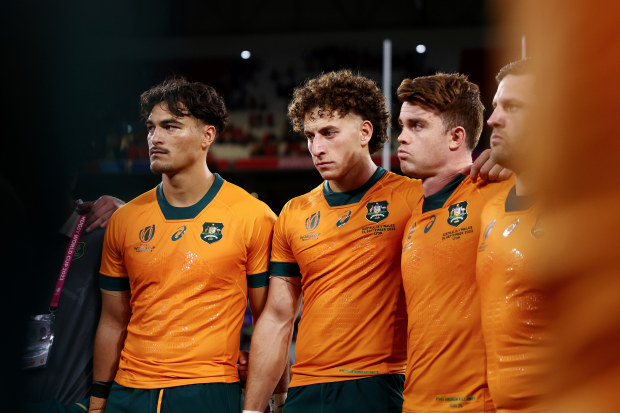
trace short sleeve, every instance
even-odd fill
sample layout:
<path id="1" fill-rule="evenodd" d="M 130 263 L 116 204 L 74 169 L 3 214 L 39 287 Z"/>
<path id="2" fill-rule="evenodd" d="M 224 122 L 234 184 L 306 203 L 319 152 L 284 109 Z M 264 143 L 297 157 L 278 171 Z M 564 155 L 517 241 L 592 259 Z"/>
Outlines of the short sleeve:
<path id="1" fill-rule="evenodd" d="M 288 277 L 301 276 L 300 268 L 293 254 L 287 233 L 287 228 L 286 221 L 288 217 L 290 203 L 287 203 L 283 209 L 275 224 L 271 255 L 271 275 Z"/>
<path id="2" fill-rule="evenodd" d="M 272 210 L 266 205 L 261 203 L 263 209 L 261 213 L 258 213 L 250 225 L 249 241 L 247 245 L 248 250 L 247 257 L 246 270 L 248 287 L 253 288 L 263 287 L 268 285 L 269 266 L 269 261 L 273 229 L 276 217 Z"/>
<path id="3" fill-rule="evenodd" d="M 129 279 L 124 262 L 123 249 L 123 236 L 122 223 L 119 218 L 119 214 L 115 212 L 112 216 L 106 228 L 103 245 L 99 278 L 99 286 L 103 289 L 117 291 L 124 291 L 130 289 Z"/>

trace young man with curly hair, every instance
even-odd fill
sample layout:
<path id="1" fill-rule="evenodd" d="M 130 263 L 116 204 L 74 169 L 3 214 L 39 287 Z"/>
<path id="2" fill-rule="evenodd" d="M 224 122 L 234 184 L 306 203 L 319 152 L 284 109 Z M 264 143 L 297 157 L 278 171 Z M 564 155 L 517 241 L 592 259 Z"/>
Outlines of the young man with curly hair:
<path id="1" fill-rule="evenodd" d="M 481 224 L 480 216 L 485 203 L 495 195 L 513 185 L 513 179 L 495 183 L 480 180 L 474 182 L 461 173 L 470 163 L 483 127 L 483 107 L 478 86 L 460 74 L 437 74 L 403 81 L 397 90 L 398 99 L 402 104 L 398 121 L 401 127 L 398 154 L 402 171 L 407 175 L 422 180 L 424 199 L 417 207 L 406 226 L 402 248 L 402 276 L 407 305 L 408 325 L 408 352 L 403 412 L 446 412 L 457 410 L 467 412 L 485 412 L 494 411 L 486 380 L 485 351 L 480 314 L 480 298 L 476 284 L 476 257 Z"/>
<path id="2" fill-rule="evenodd" d="M 325 181 L 309 193 L 290 200 L 284 207 L 276 223 L 272 248 L 270 292 L 265 311 L 258 321 L 251 343 L 249 374 L 244 406 L 247 411 L 263 411 L 277 381 L 285 366 L 294 323 L 303 296 L 303 304 L 297 339 L 295 364 L 291 368 L 291 382 L 285 408 L 285 412 L 401 412 L 406 357 L 406 315 L 400 273 L 400 247 L 404 226 L 422 195 L 421 182 L 379 168 L 370 157 L 388 140 L 386 130 L 390 119 L 382 92 L 373 81 L 345 70 L 325 74 L 310 80 L 295 90 L 288 113 L 295 130 L 305 134 L 314 164 Z"/>
<path id="3" fill-rule="evenodd" d="M 241 396 L 237 366 L 241 328 L 248 298 L 254 317 L 258 316 L 267 298 L 269 253 L 275 216 L 268 206 L 209 170 L 206 161 L 207 153 L 217 134 L 225 126 L 227 115 L 223 100 L 212 87 L 197 82 L 191 83 L 183 79 L 171 79 L 141 94 L 141 109 L 146 121 L 151 172 L 163 174 L 161 184 L 131 201 L 113 213 L 105 233 L 101 269 L 102 310 L 95 341 L 93 384 L 90 411 L 131 412 L 179 411 L 240 412 Z"/>

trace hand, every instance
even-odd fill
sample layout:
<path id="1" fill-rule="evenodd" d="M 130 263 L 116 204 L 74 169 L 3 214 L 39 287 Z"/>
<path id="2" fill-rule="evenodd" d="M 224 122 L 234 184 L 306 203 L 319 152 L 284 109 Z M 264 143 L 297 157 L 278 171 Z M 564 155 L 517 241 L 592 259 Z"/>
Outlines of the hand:
<path id="1" fill-rule="evenodd" d="M 241 381 L 241 382 L 245 382 L 247 380 L 247 376 L 249 357 L 249 353 L 246 351 L 240 350 L 239 352 L 238 361 L 236 366 L 238 370 L 239 377 Z"/>
<path id="2" fill-rule="evenodd" d="M 86 225 L 85 232 L 91 232 L 98 228 L 104 228 L 107 224 L 113 212 L 125 204 L 122 200 L 108 195 L 103 195 L 95 201 L 84 202 L 77 207 L 78 214 L 87 214 L 85 225 Z"/>
<path id="3" fill-rule="evenodd" d="M 464 168 L 460 172 L 463 174 L 469 174 L 471 181 L 475 183 L 477 180 L 478 176 L 483 180 L 492 182 L 495 181 L 502 181 L 506 180 L 512 176 L 512 171 L 501 166 L 490 159 L 490 149 L 486 149 L 480 154 L 472 164 Z"/>
<path id="4" fill-rule="evenodd" d="M 88 413 L 104 413 L 107 400 L 108 399 L 99 398 L 91 395 L 90 400 Z"/>

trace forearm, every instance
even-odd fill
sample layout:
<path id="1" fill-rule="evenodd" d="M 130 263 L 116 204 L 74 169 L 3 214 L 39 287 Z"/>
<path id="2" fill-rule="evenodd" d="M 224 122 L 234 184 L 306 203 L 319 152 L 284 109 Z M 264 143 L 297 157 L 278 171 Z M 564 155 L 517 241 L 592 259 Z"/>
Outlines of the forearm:
<path id="1" fill-rule="evenodd" d="M 108 322 L 105 320 L 101 320 L 96 333 L 94 349 L 93 368 L 93 380 L 105 382 L 112 381 L 115 377 L 119 362 L 121 353 L 126 335 L 126 325 Z"/>
<path id="2" fill-rule="evenodd" d="M 289 374 L 288 367 L 288 350 L 291 340 L 294 321 L 283 323 L 266 314 L 258 320 L 252 339 L 250 354 L 249 371 L 244 402 L 244 409 L 248 410 L 263 411 L 268 404 L 269 398 L 278 384 L 278 391 L 288 388 Z"/>

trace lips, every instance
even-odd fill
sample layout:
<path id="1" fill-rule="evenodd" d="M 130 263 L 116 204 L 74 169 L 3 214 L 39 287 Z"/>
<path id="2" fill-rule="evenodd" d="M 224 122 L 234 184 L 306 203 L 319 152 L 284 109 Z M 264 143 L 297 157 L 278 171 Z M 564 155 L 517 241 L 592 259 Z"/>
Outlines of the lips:
<path id="1" fill-rule="evenodd" d="M 168 150 L 162 149 L 164 148 L 153 147 L 149 150 L 149 154 L 150 156 L 164 154 L 168 153 Z"/>
<path id="2" fill-rule="evenodd" d="M 404 159 L 410 156 L 411 155 L 407 152 L 403 150 L 399 149 L 397 153 L 398 158 L 400 159 Z"/>

